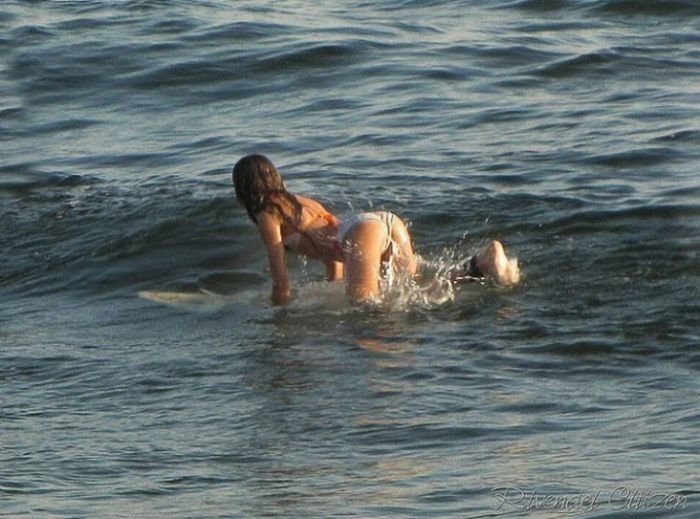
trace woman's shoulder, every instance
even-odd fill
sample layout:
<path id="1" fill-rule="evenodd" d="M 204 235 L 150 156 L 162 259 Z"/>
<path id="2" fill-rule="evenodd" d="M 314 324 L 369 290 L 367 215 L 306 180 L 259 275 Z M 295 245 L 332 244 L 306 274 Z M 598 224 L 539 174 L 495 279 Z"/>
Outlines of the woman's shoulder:
<path id="1" fill-rule="evenodd" d="M 308 209 L 313 213 L 330 213 L 326 206 L 319 201 L 313 198 L 301 195 L 295 195 L 298 201 L 304 208 Z"/>
<path id="2" fill-rule="evenodd" d="M 317 200 L 303 195 L 295 195 L 297 200 L 308 213 L 310 213 L 313 218 L 321 218 L 331 223 L 337 223 L 338 219 L 332 212 L 327 209 L 327 207 Z"/>

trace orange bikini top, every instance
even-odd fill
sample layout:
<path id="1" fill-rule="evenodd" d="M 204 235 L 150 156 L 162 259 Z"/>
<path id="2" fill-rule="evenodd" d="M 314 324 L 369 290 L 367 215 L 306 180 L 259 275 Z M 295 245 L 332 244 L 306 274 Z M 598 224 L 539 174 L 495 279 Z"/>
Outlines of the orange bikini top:
<path id="1" fill-rule="evenodd" d="M 322 209 L 318 210 L 302 205 L 302 210 L 305 210 L 309 213 L 313 220 L 320 219 L 324 220 L 327 224 L 335 229 L 337 229 L 341 221 L 334 215 L 328 211 L 320 204 Z M 296 222 L 292 224 L 295 231 L 289 234 L 285 240 L 286 241 L 295 234 L 298 234 L 307 238 L 314 248 L 320 251 L 321 249 L 317 243 L 318 237 L 318 233 L 298 229 Z M 274 193 L 272 196 L 276 198 L 280 197 L 281 193 Z M 289 248 L 286 244 L 284 248 Z"/>

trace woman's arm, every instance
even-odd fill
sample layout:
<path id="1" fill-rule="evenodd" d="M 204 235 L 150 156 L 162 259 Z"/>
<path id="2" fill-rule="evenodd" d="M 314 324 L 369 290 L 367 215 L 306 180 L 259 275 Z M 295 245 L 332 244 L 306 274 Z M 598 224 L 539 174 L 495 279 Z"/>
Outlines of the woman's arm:
<path id="1" fill-rule="evenodd" d="M 286 254 L 283 243 L 280 223 L 271 213 L 263 212 L 257 215 L 257 226 L 266 248 L 270 267 L 273 284 L 272 293 L 272 301 L 274 305 L 281 305 L 285 304 L 289 301 L 291 294 L 291 285 L 286 264 Z"/>

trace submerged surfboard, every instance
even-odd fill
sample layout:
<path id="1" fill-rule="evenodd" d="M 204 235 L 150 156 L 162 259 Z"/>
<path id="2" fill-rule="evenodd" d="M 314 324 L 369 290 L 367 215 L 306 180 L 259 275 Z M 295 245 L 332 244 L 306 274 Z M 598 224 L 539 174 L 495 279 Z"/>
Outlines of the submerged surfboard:
<path id="1" fill-rule="evenodd" d="M 240 291 L 233 294 L 222 294 L 202 289 L 188 292 L 178 291 L 144 290 L 137 292 L 138 297 L 153 302 L 172 307 L 196 311 L 216 311 L 223 308 L 242 305 L 253 308 L 262 309 L 270 307 L 269 291 L 266 286 L 265 289 L 249 289 Z M 314 308 L 321 309 L 336 309 L 348 307 L 343 284 L 341 283 L 313 282 L 297 287 L 295 296 L 288 307 L 294 309 Z"/>
<path id="2" fill-rule="evenodd" d="M 203 310 L 208 310 L 220 308 L 237 300 L 234 296 L 228 296 L 206 291 L 194 292 L 161 291 L 151 290 L 144 290 L 137 293 L 138 296 L 147 300 L 171 306 L 180 307 L 199 308 Z"/>

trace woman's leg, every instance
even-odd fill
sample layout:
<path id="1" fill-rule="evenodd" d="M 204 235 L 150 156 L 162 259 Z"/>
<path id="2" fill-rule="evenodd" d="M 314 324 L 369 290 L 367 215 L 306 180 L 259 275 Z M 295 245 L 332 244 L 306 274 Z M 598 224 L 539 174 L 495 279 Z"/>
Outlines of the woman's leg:
<path id="1" fill-rule="evenodd" d="M 395 215 L 393 220 L 391 240 L 399 250 L 392 251 L 396 265 L 398 270 L 414 276 L 417 271 L 417 260 L 413 248 L 409 232 L 403 221 Z"/>
<path id="2" fill-rule="evenodd" d="M 387 229 L 383 222 L 376 220 L 365 220 L 357 223 L 346 233 L 344 245 L 346 288 L 348 296 L 353 303 L 359 303 L 377 298 L 380 294 L 380 273 L 383 248 L 387 241 Z"/>

